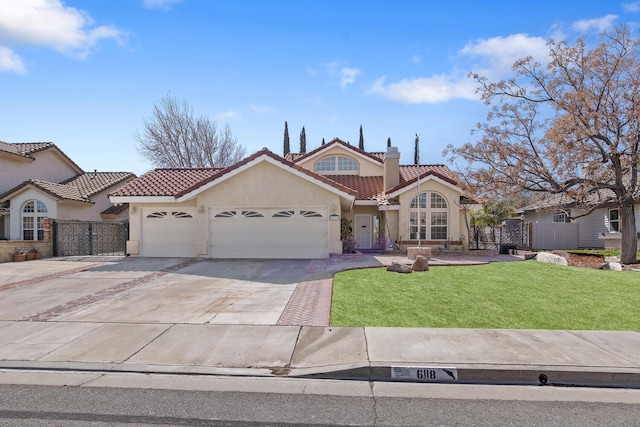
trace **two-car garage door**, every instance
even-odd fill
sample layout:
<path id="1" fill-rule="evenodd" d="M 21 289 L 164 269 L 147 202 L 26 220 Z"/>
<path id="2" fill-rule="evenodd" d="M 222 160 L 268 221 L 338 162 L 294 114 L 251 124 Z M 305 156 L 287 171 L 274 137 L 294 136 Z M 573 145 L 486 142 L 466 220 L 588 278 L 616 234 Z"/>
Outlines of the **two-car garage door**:
<path id="1" fill-rule="evenodd" d="M 208 258 L 300 258 L 304 259 L 327 258 L 329 253 L 328 230 L 328 217 L 326 208 L 209 208 L 209 245 Z M 166 208 L 142 209 L 141 240 L 140 255 L 150 257 L 195 257 L 197 232 L 196 223 L 196 208 Z M 203 240 L 201 235 L 198 240 Z"/>
<path id="2" fill-rule="evenodd" d="M 328 258 L 328 221 L 326 208 L 209 208 L 209 257 L 217 258 Z"/>

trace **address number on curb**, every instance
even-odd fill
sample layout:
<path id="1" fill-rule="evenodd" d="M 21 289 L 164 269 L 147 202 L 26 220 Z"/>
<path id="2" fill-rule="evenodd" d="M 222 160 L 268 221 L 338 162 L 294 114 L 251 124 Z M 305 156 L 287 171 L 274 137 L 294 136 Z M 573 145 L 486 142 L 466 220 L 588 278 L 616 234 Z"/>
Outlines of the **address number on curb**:
<path id="1" fill-rule="evenodd" d="M 415 367 L 393 366 L 391 368 L 391 378 L 396 380 L 420 382 L 455 382 L 459 380 L 457 370 L 456 368 L 446 367 Z"/>

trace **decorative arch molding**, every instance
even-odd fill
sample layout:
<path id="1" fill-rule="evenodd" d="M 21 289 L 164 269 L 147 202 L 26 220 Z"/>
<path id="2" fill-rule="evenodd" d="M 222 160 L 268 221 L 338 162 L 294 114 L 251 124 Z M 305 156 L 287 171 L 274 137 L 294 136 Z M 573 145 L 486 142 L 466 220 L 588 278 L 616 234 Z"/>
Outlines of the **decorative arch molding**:
<path id="1" fill-rule="evenodd" d="M 359 164 L 357 161 L 350 157 L 342 155 L 331 155 L 321 159 L 314 164 L 314 172 L 321 174 L 353 174 L 359 172 Z"/>
<path id="2" fill-rule="evenodd" d="M 425 191 L 417 195 L 413 198 L 409 208 L 409 235 L 411 240 L 448 240 L 449 230 L 449 204 L 446 198 L 442 194 L 432 191 Z"/>
<path id="3" fill-rule="evenodd" d="M 41 241 L 45 240 L 44 221 L 48 216 L 48 210 L 45 203 L 37 199 L 29 199 L 23 203 L 20 211 L 21 233 L 22 240 Z"/>

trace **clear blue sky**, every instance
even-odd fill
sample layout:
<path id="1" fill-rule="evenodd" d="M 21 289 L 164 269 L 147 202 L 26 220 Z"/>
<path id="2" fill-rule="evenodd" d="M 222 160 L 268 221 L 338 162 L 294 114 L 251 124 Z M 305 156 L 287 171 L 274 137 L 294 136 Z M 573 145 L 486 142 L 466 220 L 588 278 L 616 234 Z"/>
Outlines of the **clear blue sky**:
<path id="1" fill-rule="evenodd" d="M 545 56 L 547 38 L 573 40 L 580 34 L 592 36 L 619 23 L 628 23 L 636 32 L 640 16 L 640 1 L 591 0 L 481 1 L 235 0 L 0 0 L 0 140 L 11 142 L 53 141 L 86 171 L 130 171 L 140 175 L 153 167 L 137 154 L 133 137 L 150 115 L 153 104 L 168 94 L 190 103 L 196 115 L 205 115 L 222 126 L 227 123 L 249 154 L 264 147 L 282 155 L 284 122 L 288 120 L 292 151 L 298 151 L 301 126 L 306 129 L 308 151 L 336 137 L 357 145 L 359 126 L 363 126 L 366 150 L 385 151 L 387 138 L 401 150 L 403 163 L 412 163 L 414 134 L 421 135 L 421 163 L 447 163 L 441 153 L 448 143 L 459 145 L 475 139 L 469 132 L 486 117 L 487 108 L 476 98 L 474 82 L 465 76 L 471 70 L 495 79 L 506 78 L 514 60 L 525 55 Z"/>

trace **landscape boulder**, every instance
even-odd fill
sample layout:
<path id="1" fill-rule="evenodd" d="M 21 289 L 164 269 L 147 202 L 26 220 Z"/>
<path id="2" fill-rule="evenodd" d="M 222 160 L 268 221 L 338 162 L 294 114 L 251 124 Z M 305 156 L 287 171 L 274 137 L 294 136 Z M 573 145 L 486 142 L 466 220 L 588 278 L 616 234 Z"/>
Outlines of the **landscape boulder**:
<path id="1" fill-rule="evenodd" d="M 546 252 L 541 252 L 536 255 L 535 259 L 540 262 L 542 262 L 559 265 L 567 266 L 568 264 L 567 260 L 564 257 L 550 253 Z"/>
<path id="2" fill-rule="evenodd" d="M 396 262 L 394 262 L 388 266 L 387 267 L 387 271 L 402 273 L 406 274 L 408 273 L 412 273 L 412 269 L 410 266 Z"/>
<path id="3" fill-rule="evenodd" d="M 605 270 L 619 271 L 623 271 L 622 266 L 622 264 L 618 262 L 608 262 L 601 268 Z"/>
<path id="4" fill-rule="evenodd" d="M 421 255 L 417 255 L 415 260 L 411 267 L 412 271 L 429 271 L 429 263 L 427 258 L 426 257 Z"/>

